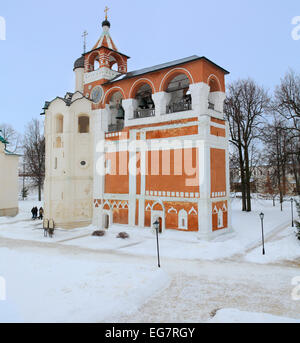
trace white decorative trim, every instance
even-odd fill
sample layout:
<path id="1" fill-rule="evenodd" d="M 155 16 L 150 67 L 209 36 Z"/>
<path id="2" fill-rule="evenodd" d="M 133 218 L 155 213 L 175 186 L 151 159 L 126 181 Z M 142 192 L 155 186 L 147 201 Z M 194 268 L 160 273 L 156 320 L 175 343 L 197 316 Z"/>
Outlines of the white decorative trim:
<path id="1" fill-rule="evenodd" d="M 214 74 L 210 74 L 210 75 L 207 80 L 207 85 L 209 85 L 209 82 L 212 77 L 216 79 L 218 83 L 219 87 L 219 91 L 222 92 L 222 89 L 221 84 L 218 77 Z"/>
<path id="2" fill-rule="evenodd" d="M 104 104 L 104 102 L 108 93 L 112 91 L 113 89 L 117 89 L 121 90 L 121 92 L 124 100 L 125 98 L 125 94 L 124 90 L 120 87 L 119 86 L 115 86 L 111 88 L 106 91 L 102 100 L 102 104 Z"/>
<path id="3" fill-rule="evenodd" d="M 192 81 L 192 84 L 194 84 L 194 80 L 190 72 L 185 68 L 175 68 L 171 70 L 167 73 L 165 75 L 160 84 L 159 90 L 161 93 L 162 89 L 162 86 L 165 80 L 169 74 L 176 70 L 183 70 L 187 73 L 188 73 Z"/>
<path id="4" fill-rule="evenodd" d="M 116 202 L 113 202 L 112 207 L 112 209 L 117 208 L 118 210 L 119 206 Z"/>
<path id="5" fill-rule="evenodd" d="M 177 215 L 178 211 L 173 207 L 171 207 L 168 211 L 168 213 L 175 212 Z"/>
<path id="6" fill-rule="evenodd" d="M 106 67 L 103 67 L 94 71 L 84 73 L 84 84 L 87 84 L 101 79 L 105 79 L 110 80 L 114 78 L 119 75 L 120 75 L 120 73 L 110 69 Z"/>
<path id="7" fill-rule="evenodd" d="M 137 83 L 138 83 L 143 80 L 147 81 L 148 82 L 152 85 L 154 94 L 156 92 L 155 87 L 152 81 L 146 78 L 141 78 L 137 80 L 136 80 L 131 87 L 129 94 L 129 98 L 132 98 L 132 91 Z"/>
<path id="8" fill-rule="evenodd" d="M 153 208 L 158 204 L 159 205 L 164 209 L 164 207 L 163 203 L 159 200 L 160 201 L 155 201 L 152 205 L 151 209 L 153 212 Z"/>
<path id="9" fill-rule="evenodd" d="M 104 210 L 104 206 L 107 205 L 108 205 L 111 211 L 112 208 L 111 203 L 107 200 L 103 203 L 102 207 Z"/>
<path id="10" fill-rule="evenodd" d="M 188 230 L 188 217 L 187 212 L 183 209 L 179 211 L 178 218 L 178 227 L 179 229 Z M 184 219 L 184 225 L 182 225 L 183 221 Z"/>
<path id="11" fill-rule="evenodd" d="M 191 215 L 193 212 L 196 216 L 198 214 L 194 207 L 192 207 L 188 214 Z"/>

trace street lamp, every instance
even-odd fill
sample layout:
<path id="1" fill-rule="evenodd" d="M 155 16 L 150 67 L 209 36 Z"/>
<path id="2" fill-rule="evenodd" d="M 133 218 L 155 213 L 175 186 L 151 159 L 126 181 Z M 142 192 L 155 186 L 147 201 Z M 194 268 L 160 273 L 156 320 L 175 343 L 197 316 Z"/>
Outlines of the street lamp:
<path id="1" fill-rule="evenodd" d="M 259 215 L 261 220 L 262 234 L 262 239 L 263 251 L 263 255 L 265 255 L 264 239 L 264 232 L 263 223 L 264 217 L 264 213 L 260 213 L 260 215 Z"/>
<path id="2" fill-rule="evenodd" d="M 290 199 L 291 203 L 291 207 L 292 221 L 292 227 L 294 227 L 293 212 L 293 205 L 294 199 L 292 198 Z"/>
<path id="3" fill-rule="evenodd" d="M 153 225 L 154 225 L 155 231 L 156 229 L 157 246 L 157 251 L 158 261 L 158 265 L 159 269 L 161 267 L 160 264 L 159 246 L 159 241 L 158 237 L 159 233 L 160 223 L 158 220 L 156 220 Z"/>

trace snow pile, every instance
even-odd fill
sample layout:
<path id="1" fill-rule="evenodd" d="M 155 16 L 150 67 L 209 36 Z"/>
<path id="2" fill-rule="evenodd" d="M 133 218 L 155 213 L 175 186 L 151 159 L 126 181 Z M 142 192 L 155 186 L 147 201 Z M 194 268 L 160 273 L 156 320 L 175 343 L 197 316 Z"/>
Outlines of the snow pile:
<path id="1" fill-rule="evenodd" d="M 222 309 L 216 312 L 218 313 L 208 323 L 300 323 L 300 319 L 298 320 L 290 318 L 283 317 L 271 315 L 271 314 L 251 312 L 241 311 L 237 309 Z"/>
<path id="2" fill-rule="evenodd" d="M 0 248 L 0 274 L 6 281 L 7 301 L 0 301 L 0 320 L 11 322 L 98 322 L 109 321 L 112 317 L 133 312 L 155 293 L 168 285 L 168 276 L 163 270 L 159 270 L 155 267 L 146 266 L 138 263 L 104 262 L 92 259 L 84 255 L 66 255 L 55 249 L 55 251 L 35 248 L 30 251 L 15 251 L 4 248 Z M 12 308 L 11 303 L 18 312 Z"/>

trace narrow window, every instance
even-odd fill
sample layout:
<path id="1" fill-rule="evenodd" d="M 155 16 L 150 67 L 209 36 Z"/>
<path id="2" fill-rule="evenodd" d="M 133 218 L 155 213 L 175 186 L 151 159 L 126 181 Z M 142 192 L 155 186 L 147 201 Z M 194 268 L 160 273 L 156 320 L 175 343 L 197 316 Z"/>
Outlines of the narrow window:
<path id="1" fill-rule="evenodd" d="M 223 213 L 221 209 L 220 209 L 218 213 L 218 228 L 223 228 L 224 224 L 223 226 Z"/>
<path id="2" fill-rule="evenodd" d="M 185 210 L 181 210 L 178 215 L 178 221 L 179 229 L 187 230 L 188 228 L 188 216 L 186 211 Z"/>
<path id="3" fill-rule="evenodd" d="M 56 118 L 56 133 L 60 133 L 59 134 L 63 133 L 63 122 L 64 120 L 62 115 L 58 115 Z"/>
<path id="4" fill-rule="evenodd" d="M 78 132 L 81 133 L 89 133 L 89 123 L 90 125 L 89 117 L 87 116 L 80 116 L 78 119 Z"/>

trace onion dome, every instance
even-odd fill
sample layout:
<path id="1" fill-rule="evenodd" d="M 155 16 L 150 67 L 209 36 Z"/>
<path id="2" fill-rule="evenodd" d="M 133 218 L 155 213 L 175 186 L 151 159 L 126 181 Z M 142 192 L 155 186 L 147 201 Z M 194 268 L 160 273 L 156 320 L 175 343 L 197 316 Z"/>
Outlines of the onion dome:
<path id="1" fill-rule="evenodd" d="M 110 22 L 108 20 L 104 20 L 102 23 L 102 27 L 106 26 L 110 28 L 111 26 Z"/>
<path id="2" fill-rule="evenodd" d="M 106 19 L 102 22 L 102 26 L 103 30 L 102 34 L 95 45 L 94 46 L 92 50 L 97 49 L 101 47 L 105 47 L 115 51 L 119 51 L 118 50 L 111 37 L 110 34 L 109 30 L 111 26 L 110 22 Z"/>
<path id="3" fill-rule="evenodd" d="M 76 60 L 74 64 L 74 68 L 73 70 L 77 69 L 78 68 L 84 68 L 84 63 L 85 61 L 84 56 L 82 56 Z"/>

